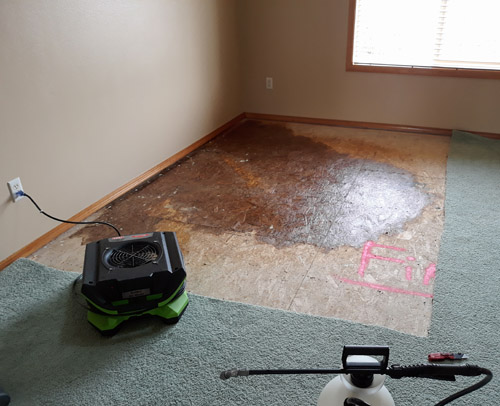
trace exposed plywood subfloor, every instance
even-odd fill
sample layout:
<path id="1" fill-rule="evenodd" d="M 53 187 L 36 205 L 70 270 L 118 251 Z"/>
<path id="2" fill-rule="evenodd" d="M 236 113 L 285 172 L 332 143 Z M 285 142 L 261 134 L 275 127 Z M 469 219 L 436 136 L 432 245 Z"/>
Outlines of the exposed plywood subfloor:
<path id="1" fill-rule="evenodd" d="M 124 235 L 157 230 L 177 232 L 188 273 L 188 290 L 194 293 L 225 299 L 383 326 L 411 334 L 425 336 L 428 331 L 432 309 L 432 294 L 444 217 L 445 172 L 449 138 L 437 136 L 297 124 L 282 124 L 248 121 L 228 133 L 221 135 L 140 188 L 92 216 L 119 225 Z M 56 268 L 80 272 L 83 266 L 84 246 L 87 242 L 111 236 L 109 228 L 77 226 L 34 254 L 32 259 Z"/>

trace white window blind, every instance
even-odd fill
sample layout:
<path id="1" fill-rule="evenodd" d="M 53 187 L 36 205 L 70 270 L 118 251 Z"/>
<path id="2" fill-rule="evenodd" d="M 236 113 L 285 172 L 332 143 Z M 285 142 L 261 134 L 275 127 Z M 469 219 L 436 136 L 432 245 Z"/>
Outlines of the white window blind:
<path id="1" fill-rule="evenodd" d="M 353 64 L 428 67 L 444 67 L 500 70 L 500 0 L 356 0 L 356 7 L 353 49 Z"/>

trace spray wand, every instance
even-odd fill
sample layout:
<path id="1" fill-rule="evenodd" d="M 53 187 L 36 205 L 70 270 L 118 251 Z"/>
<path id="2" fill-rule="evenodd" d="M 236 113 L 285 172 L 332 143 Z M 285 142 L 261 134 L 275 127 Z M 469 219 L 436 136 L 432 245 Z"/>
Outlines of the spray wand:
<path id="1" fill-rule="evenodd" d="M 363 393 L 364 389 L 373 388 L 374 376 L 386 375 L 394 379 L 408 378 L 424 378 L 447 381 L 455 381 L 457 376 L 475 376 L 486 375 L 481 381 L 454 394 L 439 402 L 434 406 L 442 406 L 454 400 L 478 389 L 490 382 L 492 378 L 492 372 L 488 369 L 473 365 L 446 365 L 426 364 L 403 366 L 395 364 L 388 367 L 389 347 L 381 346 L 344 346 L 341 369 L 264 369 L 260 370 L 234 369 L 223 371 L 220 375 L 221 380 L 239 376 L 262 375 L 305 374 L 338 374 L 342 376 L 349 376 L 349 383 L 355 393 Z M 349 397 L 344 400 L 344 405 L 370 405 L 359 399 Z M 368 356 L 382 356 L 381 362 Z M 383 378 L 376 390 L 383 387 Z M 387 393 L 390 399 L 390 404 L 394 404 L 391 396 Z M 353 356 L 354 361 L 347 360 Z M 373 390 L 368 394 L 373 395 Z M 321 405 L 321 395 L 320 400 L 319 405 Z M 328 388 L 332 381 L 323 392 Z"/>

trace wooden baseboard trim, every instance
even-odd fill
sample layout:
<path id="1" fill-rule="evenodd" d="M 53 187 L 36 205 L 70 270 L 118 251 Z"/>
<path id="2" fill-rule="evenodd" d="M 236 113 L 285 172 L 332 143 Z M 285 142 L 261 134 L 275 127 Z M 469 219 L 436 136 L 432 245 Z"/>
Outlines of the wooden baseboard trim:
<path id="1" fill-rule="evenodd" d="M 83 221 L 91 215 L 138 186 L 152 177 L 158 174 L 162 171 L 220 134 L 232 128 L 245 119 L 245 114 L 242 113 L 231 120 L 187 147 L 120 187 L 78 213 L 69 219 L 71 221 Z M 15 261 L 20 258 L 29 256 L 74 226 L 73 224 L 62 223 L 0 262 L 0 271 Z"/>
<path id="2" fill-rule="evenodd" d="M 315 118 L 291 116 L 254 113 L 245 113 L 245 118 L 249 119 L 270 121 L 287 122 L 321 125 L 344 127 L 353 128 L 379 130 L 402 132 L 421 134 L 447 136 L 451 136 L 453 130 L 449 129 L 435 128 L 431 127 L 411 126 L 382 123 L 364 122 L 328 119 Z M 500 139 L 500 134 L 495 133 L 475 132 L 477 131 L 463 130 L 482 136 L 495 139 Z"/>

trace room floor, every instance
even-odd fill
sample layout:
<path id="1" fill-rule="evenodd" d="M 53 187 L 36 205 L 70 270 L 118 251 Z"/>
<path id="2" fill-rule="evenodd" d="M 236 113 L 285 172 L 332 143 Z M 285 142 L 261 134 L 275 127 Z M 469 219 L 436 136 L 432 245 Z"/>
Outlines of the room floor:
<path id="1" fill-rule="evenodd" d="M 410 334 L 426 336 L 430 323 L 439 247 L 443 226 L 446 161 L 450 138 L 446 137 L 312 125 L 246 121 L 234 129 L 219 136 L 146 183 L 97 213 L 91 218 L 110 222 L 119 227 L 123 235 L 154 231 L 176 231 L 185 258 L 189 292 L 218 298 L 383 326 Z M 59 269 L 81 272 L 86 243 L 115 235 L 111 229 L 101 226 L 77 226 L 32 255 L 31 259 Z"/>

